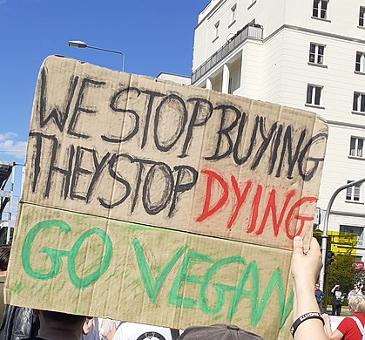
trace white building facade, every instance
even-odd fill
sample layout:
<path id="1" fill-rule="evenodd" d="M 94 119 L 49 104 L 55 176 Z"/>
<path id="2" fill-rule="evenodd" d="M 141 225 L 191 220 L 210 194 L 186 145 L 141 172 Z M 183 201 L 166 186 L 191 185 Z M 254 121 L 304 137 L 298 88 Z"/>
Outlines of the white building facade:
<path id="1" fill-rule="evenodd" d="M 192 85 L 250 98 L 308 110 L 318 113 L 328 121 L 329 135 L 320 191 L 317 207 L 325 211 L 330 198 L 337 188 L 347 183 L 365 177 L 365 0 L 338 1 L 327 0 L 212 0 L 199 15 L 197 26 L 195 30 Z M 365 261 L 365 183 L 343 191 L 338 195 L 332 207 L 329 222 L 329 230 L 357 233 L 358 237 L 356 261 Z"/>

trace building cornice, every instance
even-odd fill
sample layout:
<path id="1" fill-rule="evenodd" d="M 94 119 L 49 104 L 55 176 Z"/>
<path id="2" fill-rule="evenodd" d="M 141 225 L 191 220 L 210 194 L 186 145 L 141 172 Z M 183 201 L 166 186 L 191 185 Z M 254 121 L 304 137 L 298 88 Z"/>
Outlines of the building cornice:
<path id="1" fill-rule="evenodd" d="M 330 125 L 346 127 L 362 129 L 365 129 L 365 125 L 359 124 L 350 123 L 341 121 L 327 120 L 327 123 Z"/>
<path id="2" fill-rule="evenodd" d="M 351 212 L 339 211 L 331 210 L 331 215 L 338 215 L 343 216 L 356 217 L 365 218 L 365 214 Z"/>
<path id="3" fill-rule="evenodd" d="M 195 31 L 206 18 L 208 21 L 213 14 L 213 13 L 217 11 L 227 0 L 219 0 L 216 5 L 209 11 L 207 13 L 204 17 L 200 20 L 195 28 Z M 211 4 L 210 3 L 200 12 L 201 13 L 208 8 L 207 7 Z"/>
<path id="4" fill-rule="evenodd" d="M 363 44 L 365 43 L 365 39 L 360 39 L 352 37 L 341 35 L 336 34 L 328 32 L 321 31 L 303 27 L 292 25 L 287 24 L 283 24 L 283 25 L 273 32 L 262 41 L 264 42 L 270 39 L 283 29 L 287 29 L 299 31 L 313 34 L 337 39 L 342 40 L 360 43 Z"/>

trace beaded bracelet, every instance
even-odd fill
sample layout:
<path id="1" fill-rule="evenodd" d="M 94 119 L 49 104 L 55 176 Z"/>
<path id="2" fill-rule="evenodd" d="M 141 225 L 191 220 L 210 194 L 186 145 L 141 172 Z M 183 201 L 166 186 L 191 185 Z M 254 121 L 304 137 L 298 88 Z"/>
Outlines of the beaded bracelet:
<path id="1" fill-rule="evenodd" d="M 323 322 L 323 326 L 325 324 L 324 320 L 320 313 L 316 312 L 309 312 L 305 314 L 304 314 L 297 319 L 293 324 L 290 329 L 290 332 L 293 337 L 299 325 L 305 321 L 309 319 L 319 319 Z"/>

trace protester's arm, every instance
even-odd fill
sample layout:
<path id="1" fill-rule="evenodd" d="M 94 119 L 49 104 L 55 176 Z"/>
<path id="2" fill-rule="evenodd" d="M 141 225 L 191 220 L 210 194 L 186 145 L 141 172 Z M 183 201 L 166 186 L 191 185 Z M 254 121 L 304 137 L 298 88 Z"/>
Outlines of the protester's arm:
<path id="1" fill-rule="evenodd" d="M 83 327 L 83 334 L 87 335 L 89 333 L 93 326 L 93 320 L 91 317 L 90 319 L 86 319 L 84 324 Z"/>
<path id="2" fill-rule="evenodd" d="M 336 328 L 336 330 L 332 332 L 331 325 L 331 321 L 330 317 L 326 314 L 323 314 L 323 317 L 325 321 L 325 327 L 327 338 L 330 340 L 339 340 L 343 338 L 343 334 L 338 330 Z"/>
<path id="3" fill-rule="evenodd" d="M 321 267 L 321 255 L 318 242 L 313 237 L 312 239 L 309 251 L 305 255 L 301 237 L 297 236 L 294 239 L 294 245 L 292 261 L 292 270 L 294 294 L 293 319 L 294 321 L 304 314 L 311 312 L 319 312 L 319 308 L 313 292 L 313 287 L 317 279 L 319 271 Z M 327 340 L 324 330 L 323 324 L 320 319 L 308 319 L 300 324 L 295 333 L 294 338 L 296 340 L 306 340 L 310 339 L 323 340 Z"/>
<path id="4" fill-rule="evenodd" d="M 332 293 L 334 293 L 336 289 L 339 285 L 336 284 L 331 290 Z"/>

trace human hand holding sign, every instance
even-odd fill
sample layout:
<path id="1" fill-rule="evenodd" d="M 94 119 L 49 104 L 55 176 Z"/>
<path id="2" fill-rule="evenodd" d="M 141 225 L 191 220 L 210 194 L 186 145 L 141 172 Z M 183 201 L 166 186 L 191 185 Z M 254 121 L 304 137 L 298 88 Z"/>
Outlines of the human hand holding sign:
<path id="1" fill-rule="evenodd" d="M 313 292 L 313 287 L 317 280 L 318 274 L 322 266 L 320 248 L 318 243 L 316 239 L 312 238 L 308 252 L 305 252 L 302 238 L 299 235 L 294 238 L 293 250 L 292 265 L 292 274 L 294 282 L 294 287 L 303 288 L 307 288 Z"/>
<path id="2" fill-rule="evenodd" d="M 308 252 L 304 252 L 303 240 L 300 236 L 296 236 L 293 243 L 292 272 L 294 295 L 293 320 L 294 321 L 291 331 L 294 336 L 295 340 L 302 340 L 312 338 L 319 340 L 323 340 L 327 339 L 323 327 L 324 322 L 319 313 L 319 308 L 313 293 L 313 287 L 317 279 L 319 271 L 322 265 L 320 248 L 318 243 L 315 238 L 312 238 Z"/>

